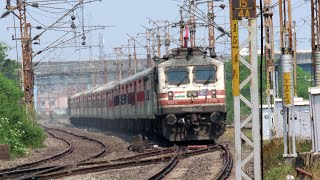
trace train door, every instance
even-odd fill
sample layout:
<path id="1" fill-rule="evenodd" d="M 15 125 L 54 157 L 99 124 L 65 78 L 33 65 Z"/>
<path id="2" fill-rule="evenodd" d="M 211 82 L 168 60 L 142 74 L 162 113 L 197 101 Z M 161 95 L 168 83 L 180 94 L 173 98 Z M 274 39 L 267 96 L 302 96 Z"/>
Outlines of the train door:
<path id="1" fill-rule="evenodd" d="M 134 87 L 132 82 L 131 81 L 128 85 L 127 98 L 128 112 L 128 116 L 132 118 L 133 119 L 135 119 L 134 108 Z"/>
<path id="2" fill-rule="evenodd" d="M 115 86 L 113 93 L 114 93 L 113 100 L 114 117 L 116 119 L 118 119 L 120 116 L 120 109 L 119 111 L 120 107 L 119 98 L 120 92 L 120 88 L 118 85 L 116 88 Z"/>
<path id="3" fill-rule="evenodd" d="M 150 78 L 151 80 L 152 78 L 151 74 L 147 76 L 144 79 L 144 92 L 145 96 L 144 101 L 145 99 L 144 104 L 145 105 L 144 108 L 145 110 L 144 111 L 148 119 L 150 119 L 152 114 L 152 104 L 151 95 L 152 93 L 151 82 Z"/>
<path id="4" fill-rule="evenodd" d="M 80 110 L 79 117 L 82 117 L 83 115 L 83 96 L 80 96 Z"/>
<path id="5" fill-rule="evenodd" d="M 120 105 L 119 111 L 120 109 L 119 117 L 123 119 L 127 117 L 126 104 L 126 96 L 125 98 L 126 94 L 125 85 L 122 85 L 120 88 L 120 97 L 119 95 L 120 102 L 119 107 Z"/>
<path id="6" fill-rule="evenodd" d="M 84 95 L 85 100 L 84 104 L 85 102 L 84 107 L 84 117 L 87 117 L 88 109 L 88 96 L 86 95 Z"/>
<path id="7" fill-rule="evenodd" d="M 138 94 L 137 81 L 134 81 L 134 99 L 135 103 L 134 108 L 134 113 L 137 119 L 139 118 L 138 109 L 138 101 L 136 100 L 138 100 L 137 96 Z"/>

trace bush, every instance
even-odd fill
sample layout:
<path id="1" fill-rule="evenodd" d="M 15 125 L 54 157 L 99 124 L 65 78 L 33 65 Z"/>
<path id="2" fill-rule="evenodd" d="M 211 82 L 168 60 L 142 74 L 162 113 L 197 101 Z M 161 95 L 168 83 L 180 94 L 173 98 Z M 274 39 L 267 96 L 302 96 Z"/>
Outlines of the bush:
<path id="1" fill-rule="evenodd" d="M 23 154 L 25 151 L 25 146 L 22 140 L 23 135 L 24 137 L 25 131 L 21 130 L 22 122 L 20 121 L 15 124 L 16 125 L 11 125 L 9 119 L 7 118 L 1 118 L 0 121 L 0 143 L 5 144 L 10 144 L 10 150 L 15 153 L 19 154 Z"/>
<path id="2" fill-rule="evenodd" d="M 45 135 L 41 129 L 36 125 L 32 123 L 32 120 L 28 119 L 24 106 L 20 104 L 23 94 L 21 90 L 16 86 L 15 82 L 6 78 L 0 73 L 0 122 L 0 143 L 9 144 L 11 153 L 16 154 L 25 154 L 27 147 L 41 147 L 43 142 L 45 138 Z"/>

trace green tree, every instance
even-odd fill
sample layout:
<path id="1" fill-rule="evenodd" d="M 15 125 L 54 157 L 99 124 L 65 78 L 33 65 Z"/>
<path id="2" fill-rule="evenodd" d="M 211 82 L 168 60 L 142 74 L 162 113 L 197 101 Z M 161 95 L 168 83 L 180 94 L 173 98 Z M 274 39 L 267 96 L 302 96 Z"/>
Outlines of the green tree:
<path id="1" fill-rule="evenodd" d="M 311 81 L 312 83 L 311 74 L 310 72 L 305 72 L 301 67 L 297 66 L 297 93 L 298 97 L 303 97 L 305 99 L 309 99 L 309 95 L 308 88 L 312 86 Z"/>
<path id="2" fill-rule="evenodd" d="M 233 110 L 233 105 L 232 84 L 232 63 L 230 60 L 225 63 L 226 81 L 227 106 L 227 123 L 230 124 L 233 122 L 234 115 Z M 308 89 L 311 85 L 311 76 L 310 72 L 305 72 L 301 67 L 297 66 L 297 93 L 298 97 L 302 97 L 305 99 L 309 99 L 309 96 Z M 262 96 L 263 102 L 261 103 L 265 104 L 266 102 L 266 74 L 264 70 L 263 75 L 262 92 L 263 92 Z M 240 67 L 240 78 L 241 76 L 240 82 L 241 82 L 245 79 L 242 77 L 247 77 L 250 72 L 245 66 L 241 64 Z M 245 97 L 249 98 L 250 92 L 250 86 L 248 85 L 241 90 L 241 92 Z M 245 106 L 241 106 L 241 115 L 246 116 L 250 113 L 250 109 Z M 259 89 L 260 87 L 260 78 L 261 74 L 259 72 Z M 260 65 L 261 60 L 259 57 L 259 60 L 258 65 Z M 281 87 L 281 80 L 279 83 L 279 87 Z M 265 65 L 263 63 L 263 69 L 265 69 Z M 281 98 L 281 94 L 280 92 L 280 96 Z M 281 90 L 278 91 L 281 92 Z"/>
<path id="3" fill-rule="evenodd" d="M 7 53 L 8 48 L 5 44 L 1 43 L 0 44 L 0 72 L 7 78 L 13 80 L 18 81 L 19 78 L 17 74 L 17 69 L 18 69 L 20 65 L 15 61 L 8 59 L 7 56 L 6 51 Z"/>

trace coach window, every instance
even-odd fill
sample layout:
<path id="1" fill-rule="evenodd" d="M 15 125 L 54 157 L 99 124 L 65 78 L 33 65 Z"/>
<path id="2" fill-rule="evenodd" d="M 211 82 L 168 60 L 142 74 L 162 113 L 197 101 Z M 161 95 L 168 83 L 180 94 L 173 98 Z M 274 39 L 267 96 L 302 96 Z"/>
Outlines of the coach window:
<path id="1" fill-rule="evenodd" d="M 205 84 L 212 83 L 216 81 L 216 73 L 217 69 L 216 66 L 196 66 L 198 67 L 194 67 L 193 71 L 194 77 L 194 81 L 197 83 L 201 83 Z"/>
<path id="2" fill-rule="evenodd" d="M 167 83 L 170 84 L 178 85 L 179 86 L 181 84 L 185 84 L 190 82 L 189 79 L 189 73 L 187 69 L 188 68 L 182 67 L 170 67 L 166 69 Z"/>

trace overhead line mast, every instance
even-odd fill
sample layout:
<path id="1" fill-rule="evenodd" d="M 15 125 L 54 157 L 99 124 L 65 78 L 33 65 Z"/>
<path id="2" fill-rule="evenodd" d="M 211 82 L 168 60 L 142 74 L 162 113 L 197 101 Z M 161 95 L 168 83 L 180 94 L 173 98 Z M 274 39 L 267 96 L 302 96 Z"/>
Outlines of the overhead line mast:
<path id="1" fill-rule="evenodd" d="M 210 56 L 216 56 L 215 51 L 215 43 L 214 26 L 214 0 L 211 0 L 207 2 L 208 8 L 208 36 L 209 44 Z"/>
<path id="2" fill-rule="evenodd" d="M 274 40 L 273 25 L 273 21 L 272 16 L 273 18 L 272 5 L 272 0 L 264 0 L 264 12 L 263 12 L 265 28 L 265 47 L 266 71 L 266 78 L 267 92 L 266 90 L 267 96 L 267 100 L 269 119 L 268 130 L 269 128 L 269 139 L 273 138 L 272 137 L 272 124 L 271 117 L 274 117 L 274 122 L 277 122 L 277 117 L 275 113 L 276 112 L 275 99 L 277 96 L 276 83 L 275 79 L 275 75 L 274 48 Z M 271 109 L 271 108 L 273 104 L 273 113 Z"/>
<path id="3" fill-rule="evenodd" d="M 297 155 L 295 141 L 295 129 L 293 112 L 294 100 L 294 92 L 293 69 L 293 57 L 292 50 L 293 44 L 292 31 L 291 8 L 291 0 L 279 0 L 280 23 L 281 55 L 280 61 L 281 67 L 282 91 L 283 97 L 282 99 L 283 111 L 283 126 L 284 148 L 284 152 L 283 156 L 289 158 L 293 157 Z M 289 131 L 291 136 L 291 142 L 290 140 Z"/>
<path id="4" fill-rule="evenodd" d="M 320 4 L 319 0 L 311 0 L 311 27 L 312 45 L 311 43 L 312 51 L 313 76 L 314 74 L 313 85 L 316 87 L 312 87 L 309 89 L 310 95 L 310 111 L 312 115 L 311 116 L 311 124 L 312 146 L 312 150 L 315 154 L 316 155 L 320 153 L 320 135 L 319 137 L 320 129 L 320 114 L 319 110 L 320 88 Z"/>
<path id="5" fill-rule="evenodd" d="M 28 115 L 32 120 L 33 121 L 35 120 L 34 97 L 34 79 L 32 63 L 32 50 L 31 29 L 31 24 L 27 23 L 26 10 L 26 3 L 20 0 L 16 0 L 17 6 L 17 8 L 19 12 L 18 17 L 20 21 L 20 35 L 22 47 L 22 65 L 23 79 L 24 99 Z"/>

